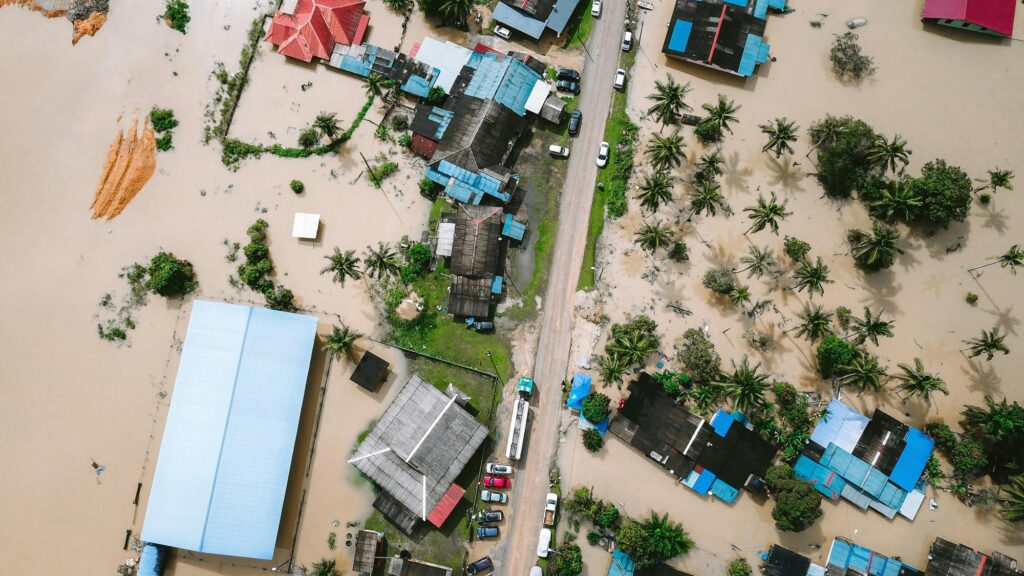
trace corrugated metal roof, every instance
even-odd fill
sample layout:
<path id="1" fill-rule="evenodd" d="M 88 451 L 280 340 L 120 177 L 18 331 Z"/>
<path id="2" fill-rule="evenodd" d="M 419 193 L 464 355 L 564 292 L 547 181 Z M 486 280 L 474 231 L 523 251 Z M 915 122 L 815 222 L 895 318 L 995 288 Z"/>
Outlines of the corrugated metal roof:
<path id="1" fill-rule="evenodd" d="M 449 487 L 437 504 L 429 514 L 427 520 L 437 528 L 441 528 L 446 520 L 462 498 L 465 493 L 465 489 L 453 483 Z"/>
<path id="2" fill-rule="evenodd" d="M 561 36 L 580 0 L 558 0 L 548 17 L 546 23 L 546 27 L 552 30 L 559 36 Z"/>
<path id="3" fill-rule="evenodd" d="M 264 559 L 273 557 L 316 329 L 316 318 L 240 305 L 198 301 L 194 302 L 158 458 L 141 536 L 144 541 L 200 552 Z"/>
<path id="4" fill-rule="evenodd" d="M 539 39 L 543 33 L 546 26 L 544 21 L 538 20 L 499 1 L 491 17 L 496 21 L 510 27 L 534 39 Z"/>
<path id="5" fill-rule="evenodd" d="M 454 242 L 455 232 L 455 222 L 443 222 L 439 224 L 438 231 L 437 245 L 435 253 L 439 256 L 451 256 Z"/>

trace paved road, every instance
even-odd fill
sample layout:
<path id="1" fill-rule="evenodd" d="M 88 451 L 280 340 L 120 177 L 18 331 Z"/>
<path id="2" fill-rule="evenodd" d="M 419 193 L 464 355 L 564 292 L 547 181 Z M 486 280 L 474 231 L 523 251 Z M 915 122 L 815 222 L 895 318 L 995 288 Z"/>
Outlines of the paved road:
<path id="1" fill-rule="evenodd" d="M 598 145 L 602 141 L 613 92 L 612 84 L 620 53 L 620 43 L 624 28 L 625 4 L 623 0 L 605 0 L 602 17 L 596 21 L 585 54 L 582 87 L 578 108 L 584 113 L 581 133 L 569 144 L 572 150 L 560 206 L 559 222 L 546 297 L 534 374 L 538 389 L 523 465 L 517 472 L 511 508 L 511 525 L 505 536 L 504 554 L 498 572 L 503 576 L 527 576 L 537 559 L 536 550 L 543 515 L 544 499 L 548 491 L 548 471 L 557 447 L 561 396 L 560 386 L 567 373 L 571 339 L 574 296 L 584 252 L 597 168 L 595 162 Z"/>

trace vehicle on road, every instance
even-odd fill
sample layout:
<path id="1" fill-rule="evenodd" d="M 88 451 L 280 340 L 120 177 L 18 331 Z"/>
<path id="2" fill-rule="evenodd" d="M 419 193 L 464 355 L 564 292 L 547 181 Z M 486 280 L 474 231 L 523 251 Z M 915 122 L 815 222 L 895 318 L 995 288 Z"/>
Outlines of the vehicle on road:
<path id="1" fill-rule="evenodd" d="M 568 80 L 561 80 L 556 83 L 556 88 L 558 91 L 567 92 L 574 94 L 579 94 L 580 90 L 580 85 L 576 82 Z"/>
<path id="2" fill-rule="evenodd" d="M 633 42 L 633 37 L 632 32 L 627 30 L 624 33 L 621 44 L 621 50 L 625 52 L 629 52 L 631 50 Z"/>
<path id="3" fill-rule="evenodd" d="M 511 482 L 508 478 L 491 476 L 485 476 L 483 479 L 483 485 L 487 487 L 504 489 L 511 487 Z"/>
<path id="4" fill-rule="evenodd" d="M 486 490 L 481 490 L 480 497 L 481 501 L 486 502 L 490 502 L 504 504 L 508 503 L 508 494 Z"/>
<path id="5" fill-rule="evenodd" d="M 601 142 L 599 148 L 598 155 L 597 153 L 596 163 L 598 167 L 602 168 L 606 166 L 608 162 L 610 148 L 608 142 Z"/>
<path id="6" fill-rule="evenodd" d="M 540 532 L 538 541 L 537 556 L 545 559 L 549 554 L 551 538 L 551 530 L 547 528 L 543 528 Z"/>
<path id="7" fill-rule="evenodd" d="M 486 474 L 491 475 L 511 475 L 513 472 L 513 468 L 508 465 L 499 464 L 495 463 L 488 463 L 485 467 Z"/>
<path id="8" fill-rule="evenodd" d="M 486 523 L 499 522 L 503 520 L 503 514 L 501 511 L 491 510 L 480 511 L 476 516 L 476 521 L 479 523 Z"/>
<path id="9" fill-rule="evenodd" d="M 591 13 L 593 17 L 600 17 L 602 10 L 602 0 L 593 0 L 592 6 Z"/>
<path id="10" fill-rule="evenodd" d="M 473 562 L 466 567 L 466 573 L 470 576 L 476 575 L 488 570 L 493 570 L 494 567 L 493 562 L 489 556 L 486 556 Z"/>
<path id="11" fill-rule="evenodd" d="M 626 79 L 626 71 L 620 67 L 616 72 L 613 85 L 615 89 L 621 90 L 625 87 Z"/>
<path id="12" fill-rule="evenodd" d="M 554 157 L 559 158 L 568 158 L 570 153 L 569 148 L 555 144 L 549 146 L 549 154 Z"/>
<path id="13" fill-rule="evenodd" d="M 574 136 L 578 135 L 581 126 L 582 118 L 582 112 L 579 110 L 574 110 L 570 116 L 568 127 L 568 131 L 570 136 Z"/>
<path id="14" fill-rule="evenodd" d="M 544 526 L 553 526 L 557 509 L 558 501 L 558 495 L 554 493 L 548 493 L 546 497 L 545 508 L 543 523 Z"/>
<path id="15" fill-rule="evenodd" d="M 543 571 L 540 567 L 535 565 L 531 568 L 530 572 L 530 576 L 543 576 Z"/>
<path id="16" fill-rule="evenodd" d="M 581 82 L 581 74 L 577 71 L 573 69 L 567 68 L 558 68 L 556 80 L 567 80 L 577 82 Z"/>
<path id="17" fill-rule="evenodd" d="M 476 529 L 476 534 L 477 538 L 482 539 L 491 538 L 495 538 L 499 536 L 499 528 L 491 526 L 481 526 Z"/>
<path id="18" fill-rule="evenodd" d="M 520 377 L 517 387 L 518 397 L 514 399 L 513 412 L 510 424 L 506 455 L 509 460 L 515 461 L 520 459 L 525 438 L 529 413 L 529 400 L 532 395 L 534 387 L 534 382 L 531 378 Z"/>
<path id="19" fill-rule="evenodd" d="M 510 29 L 500 25 L 495 25 L 494 31 L 495 35 L 506 40 L 510 39 L 511 33 Z"/>

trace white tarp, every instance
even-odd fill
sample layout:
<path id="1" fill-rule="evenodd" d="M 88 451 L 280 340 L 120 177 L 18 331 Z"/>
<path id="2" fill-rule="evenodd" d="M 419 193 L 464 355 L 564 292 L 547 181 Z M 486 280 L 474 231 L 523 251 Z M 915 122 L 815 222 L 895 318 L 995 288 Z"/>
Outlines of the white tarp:
<path id="1" fill-rule="evenodd" d="M 414 58 L 440 71 L 435 85 L 443 88 L 447 93 L 451 93 L 452 87 L 459 73 L 472 55 L 471 50 L 449 41 L 442 42 L 430 37 L 425 37 Z"/>
<path id="2" fill-rule="evenodd" d="M 453 247 L 455 232 L 455 223 L 441 222 L 438 227 L 438 236 L 437 245 L 435 253 L 439 256 L 451 256 Z"/>
<path id="3" fill-rule="evenodd" d="M 551 85 L 539 79 L 535 83 L 525 105 L 525 110 L 539 115 L 546 100 L 552 89 Z"/>
<path id="4" fill-rule="evenodd" d="M 297 212 L 294 219 L 292 237 L 303 239 L 317 239 L 320 220 L 320 214 L 314 213 L 301 213 Z"/>

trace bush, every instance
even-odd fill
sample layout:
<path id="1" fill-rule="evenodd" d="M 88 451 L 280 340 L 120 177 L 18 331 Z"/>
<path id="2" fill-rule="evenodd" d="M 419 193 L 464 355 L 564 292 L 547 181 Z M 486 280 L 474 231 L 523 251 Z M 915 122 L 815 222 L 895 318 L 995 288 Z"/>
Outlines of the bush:
<path id="1" fill-rule="evenodd" d="M 714 344 L 707 338 L 701 329 L 692 328 L 685 331 L 680 341 L 677 345 L 678 350 L 677 355 L 678 359 L 690 372 L 697 383 L 708 383 L 717 379 L 720 373 L 721 358 L 715 349 Z"/>
<path id="2" fill-rule="evenodd" d="M 298 180 L 292 180 L 290 183 L 290 187 L 292 191 L 296 194 L 301 194 L 304 190 L 304 183 Z"/>
<path id="3" fill-rule="evenodd" d="M 871 127 L 863 121 L 849 116 L 837 117 L 828 115 L 823 119 L 812 124 L 809 130 L 812 142 L 817 147 L 818 169 L 816 176 L 828 197 L 840 199 L 849 198 L 855 190 L 860 190 L 873 169 L 868 156 L 877 136 Z"/>
<path id="4" fill-rule="evenodd" d="M 817 351 L 818 367 L 823 378 L 827 379 L 840 375 L 839 368 L 850 364 L 857 356 L 857 349 L 850 343 L 834 335 L 827 335 L 819 345 Z"/>
<path id="5" fill-rule="evenodd" d="M 401 114 L 397 114 L 392 116 L 390 122 L 392 129 L 398 132 L 403 132 L 407 130 L 410 126 L 410 122 L 408 116 Z"/>
<path id="6" fill-rule="evenodd" d="M 836 308 L 835 313 L 837 324 L 844 330 L 848 330 L 849 328 L 852 316 L 852 312 L 847 306 L 840 306 Z"/>
<path id="7" fill-rule="evenodd" d="M 841 35 L 836 35 L 830 51 L 830 59 L 835 73 L 841 79 L 858 81 L 873 74 L 876 70 L 872 58 L 864 54 L 858 42 L 858 35 L 849 31 Z"/>
<path id="8" fill-rule="evenodd" d="M 972 186 L 971 181 L 967 174 L 957 166 L 950 166 L 940 158 L 925 164 L 920 178 L 912 179 L 911 186 L 922 200 L 921 215 L 930 224 L 947 228 L 952 221 L 964 222 L 970 210 Z"/>
<path id="9" fill-rule="evenodd" d="M 925 433 L 934 440 L 939 451 L 946 455 L 950 454 L 955 447 L 958 441 L 956 433 L 952 431 L 948 425 L 938 422 L 930 422 L 924 426 Z"/>
<path id="10" fill-rule="evenodd" d="M 591 428 L 584 431 L 582 436 L 584 446 L 588 451 L 593 453 L 598 451 L 603 447 L 604 441 L 600 433 L 596 430 Z"/>
<path id="11" fill-rule="evenodd" d="M 558 548 L 556 553 L 549 560 L 546 573 L 550 576 L 576 576 L 582 572 L 583 564 L 581 550 L 577 544 L 569 542 L 564 542 Z"/>
<path id="12" fill-rule="evenodd" d="M 611 503 L 604 503 L 601 507 L 598 515 L 593 521 L 596 526 L 605 530 L 611 530 L 618 525 L 621 516 L 619 511 L 615 505 Z"/>
<path id="13" fill-rule="evenodd" d="M 949 458 L 957 475 L 961 477 L 970 477 L 976 475 L 977 472 L 987 467 L 988 461 L 984 446 L 976 440 L 965 437 L 960 439 L 949 453 Z"/>
<path id="14" fill-rule="evenodd" d="M 401 135 L 398 139 L 398 144 L 404 148 L 410 148 L 412 143 L 412 135 L 407 132 Z"/>
<path id="15" fill-rule="evenodd" d="M 730 563 L 728 569 L 728 576 L 750 576 L 752 572 L 751 566 L 749 564 L 744 558 L 737 558 Z"/>
<path id="16" fill-rule="evenodd" d="M 290 311 L 294 309 L 293 299 L 294 297 L 292 291 L 280 286 L 263 292 L 268 307 L 273 310 L 286 311 Z"/>
<path id="17" fill-rule="evenodd" d="M 784 237 L 784 252 L 793 262 L 798 263 L 805 261 L 809 253 L 811 248 L 810 244 L 797 238 L 788 235 Z"/>
<path id="18" fill-rule="evenodd" d="M 987 192 L 982 192 L 984 193 L 979 194 L 978 199 L 980 204 L 985 205 L 990 203 L 992 197 L 991 194 Z"/>
<path id="19" fill-rule="evenodd" d="M 977 294 L 972 292 L 970 292 L 965 296 L 965 301 L 969 304 L 974 305 L 977 303 L 978 299 L 979 298 Z"/>
<path id="20" fill-rule="evenodd" d="M 162 133 L 173 129 L 177 127 L 179 123 L 175 117 L 172 109 L 154 107 L 150 113 L 150 120 L 153 130 L 158 133 Z"/>
<path id="21" fill-rule="evenodd" d="M 247 235 L 252 242 L 264 242 L 266 239 L 266 230 L 269 226 L 267 222 L 261 218 L 254 222 L 247 230 Z"/>
<path id="22" fill-rule="evenodd" d="M 420 194 L 427 199 L 434 200 L 438 196 L 439 185 L 428 178 L 424 177 L 419 181 L 418 186 Z"/>
<path id="23" fill-rule="evenodd" d="M 583 400 L 581 413 L 584 418 L 592 423 L 597 424 L 605 421 L 608 417 L 610 413 L 610 398 L 602 393 L 592 392 Z"/>
<path id="24" fill-rule="evenodd" d="M 669 251 L 669 258 L 674 261 L 679 262 L 684 262 L 689 261 L 688 247 L 684 241 L 676 240 Z"/>
<path id="25" fill-rule="evenodd" d="M 628 208 L 628 203 L 625 191 L 626 191 L 625 184 L 616 180 L 608 186 L 606 205 L 607 216 L 613 219 L 618 218 L 624 215 Z"/>
<path id="26" fill-rule="evenodd" d="M 593 531 L 588 531 L 586 538 L 590 545 L 597 545 L 600 539 L 600 534 Z"/>
<path id="27" fill-rule="evenodd" d="M 715 122 L 708 120 L 703 120 L 698 123 L 694 130 L 695 135 L 701 143 L 705 144 L 721 142 L 723 136 L 721 128 Z"/>
<path id="28" fill-rule="evenodd" d="M 171 28 L 184 34 L 190 21 L 189 6 L 184 0 L 166 0 L 165 9 L 163 17 L 167 23 Z"/>
<path id="29" fill-rule="evenodd" d="M 447 98 L 447 93 L 441 86 L 434 86 L 429 89 L 426 99 L 426 103 L 432 106 L 440 106 L 444 104 Z"/>
<path id="30" fill-rule="evenodd" d="M 169 151 L 173 149 L 172 134 L 171 132 L 166 132 L 155 140 L 156 150 L 163 152 Z"/>
<path id="31" fill-rule="evenodd" d="M 165 252 L 160 252 L 152 258 L 147 270 L 148 279 L 145 286 L 153 292 L 165 297 L 186 294 L 195 290 L 198 286 L 192 264 L 186 260 L 175 258 L 173 254 Z"/>
<path id="32" fill-rule="evenodd" d="M 723 266 L 707 271 L 703 278 L 703 283 L 704 287 L 719 295 L 730 295 L 736 287 L 736 279 L 733 270 L 728 267 Z"/>
<path id="33" fill-rule="evenodd" d="M 655 382 L 662 386 L 666 393 L 673 397 L 678 396 L 683 389 L 688 389 L 692 384 L 692 380 L 691 376 L 685 373 L 676 371 L 666 370 L 665 371 L 654 373 L 653 378 Z"/>
<path id="34" fill-rule="evenodd" d="M 302 148 L 307 149 L 315 147 L 320 142 L 320 133 L 314 128 L 310 127 L 301 132 L 298 138 L 298 143 Z"/>
<path id="35" fill-rule="evenodd" d="M 391 135 L 389 130 L 385 124 L 381 124 L 376 127 L 375 133 L 375 137 L 380 140 L 385 141 L 390 141 Z"/>
<path id="36" fill-rule="evenodd" d="M 369 174 L 369 180 L 376 188 L 380 188 L 384 180 L 398 171 L 399 167 L 397 163 L 392 161 L 387 161 L 371 170 Z"/>

